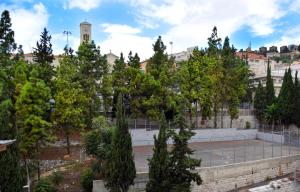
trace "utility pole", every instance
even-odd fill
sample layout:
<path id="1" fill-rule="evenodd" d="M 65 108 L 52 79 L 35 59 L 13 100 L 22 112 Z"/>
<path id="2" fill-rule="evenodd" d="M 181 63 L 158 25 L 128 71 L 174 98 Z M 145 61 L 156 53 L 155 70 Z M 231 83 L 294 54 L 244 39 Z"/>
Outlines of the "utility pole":
<path id="1" fill-rule="evenodd" d="M 169 42 L 171 46 L 171 55 L 172 57 L 173 46 L 173 42 L 171 41 Z"/>
<path id="2" fill-rule="evenodd" d="M 69 35 L 73 34 L 69 31 L 63 31 L 63 34 L 67 36 L 67 44 L 66 46 L 68 49 L 69 45 L 69 40 L 68 39 Z"/>

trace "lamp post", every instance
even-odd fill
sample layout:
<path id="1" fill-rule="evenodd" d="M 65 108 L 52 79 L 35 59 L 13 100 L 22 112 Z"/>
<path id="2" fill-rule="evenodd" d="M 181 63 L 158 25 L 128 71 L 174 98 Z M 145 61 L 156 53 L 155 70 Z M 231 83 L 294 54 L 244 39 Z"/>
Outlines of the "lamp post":
<path id="1" fill-rule="evenodd" d="M 69 44 L 69 40 L 68 39 L 69 35 L 73 34 L 71 32 L 66 30 L 67 31 L 63 31 L 63 34 L 67 36 L 67 43 L 66 47 L 68 48 Z"/>

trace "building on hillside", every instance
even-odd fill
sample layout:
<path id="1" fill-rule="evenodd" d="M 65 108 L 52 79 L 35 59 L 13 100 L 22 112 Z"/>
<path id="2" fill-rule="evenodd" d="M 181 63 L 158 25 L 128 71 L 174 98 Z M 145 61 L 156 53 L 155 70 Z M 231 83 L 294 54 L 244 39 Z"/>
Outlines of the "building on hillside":
<path id="1" fill-rule="evenodd" d="M 92 38 L 92 33 L 91 31 L 92 25 L 86 21 L 85 21 L 81 23 L 80 24 L 80 43 L 85 42 L 91 42 Z"/>
<path id="2" fill-rule="evenodd" d="M 146 72 L 146 68 L 148 61 L 149 60 L 145 60 L 144 62 L 143 60 L 140 64 L 141 72 L 142 70 L 145 74 Z"/>
<path id="3" fill-rule="evenodd" d="M 177 53 L 172 53 L 174 54 L 168 55 L 174 57 L 175 63 L 178 63 L 183 61 L 187 61 L 192 54 L 194 49 L 198 47 L 195 46 L 193 47 L 186 48 L 188 49 L 186 51 L 182 51 Z"/>
<path id="4" fill-rule="evenodd" d="M 29 63 L 34 63 L 34 57 L 33 53 L 27 53 L 25 54 L 24 55 L 24 60 Z M 59 55 L 54 55 L 54 59 L 52 63 L 53 66 L 56 67 L 59 65 Z"/>
<path id="5" fill-rule="evenodd" d="M 108 69 L 109 73 L 111 73 L 113 69 L 114 64 L 115 66 L 115 61 L 120 58 L 118 56 L 114 54 L 110 51 L 110 53 L 104 55 L 106 55 L 108 65 Z"/>

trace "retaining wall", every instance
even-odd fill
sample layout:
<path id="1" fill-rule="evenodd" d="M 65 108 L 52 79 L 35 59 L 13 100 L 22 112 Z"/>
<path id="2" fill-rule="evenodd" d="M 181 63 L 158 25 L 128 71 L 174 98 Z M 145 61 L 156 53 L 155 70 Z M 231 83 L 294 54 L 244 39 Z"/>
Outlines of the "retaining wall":
<path id="1" fill-rule="evenodd" d="M 296 155 L 294 156 L 290 156 L 268 159 L 247 162 L 228 165 L 219 166 L 206 168 L 199 168 L 195 170 L 202 176 L 203 184 L 199 186 L 193 184 L 192 188 L 192 192 L 224 192 L 236 189 L 242 187 L 247 186 L 264 181 L 271 178 L 275 178 L 279 176 L 283 176 L 293 172 L 298 164 L 299 166 L 300 155 Z M 137 177 L 135 180 L 135 185 L 130 188 L 130 192 L 141 191 L 145 191 L 145 187 L 148 179 L 147 173 L 138 173 Z M 94 180 L 93 183 L 93 192 L 108 192 L 105 188 L 102 180 Z"/>
<path id="2" fill-rule="evenodd" d="M 197 142 L 218 141 L 230 141 L 237 140 L 252 139 L 256 139 L 257 137 L 257 129 L 249 129 L 241 130 L 234 128 L 226 128 L 224 129 L 201 129 L 193 130 L 196 134 L 191 138 L 190 142 Z M 153 137 L 154 135 L 158 135 L 159 130 L 152 130 L 148 131 L 144 129 L 131 129 L 130 131 L 132 139 L 132 142 L 133 146 L 153 145 L 154 142 Z M 170 139 L 169 144 L 172 143 Z"/>

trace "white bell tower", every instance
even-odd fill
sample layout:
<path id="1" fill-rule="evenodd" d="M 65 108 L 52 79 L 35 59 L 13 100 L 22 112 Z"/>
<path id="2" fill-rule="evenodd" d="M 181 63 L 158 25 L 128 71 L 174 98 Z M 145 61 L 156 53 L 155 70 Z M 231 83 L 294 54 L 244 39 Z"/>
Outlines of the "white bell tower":
<path id="1" fill-rule="evenodd" d="M 85 42 L 91 42 L 91 24 L 85 21 L 81 23 L 80 24 L 80 43 Z"/>

